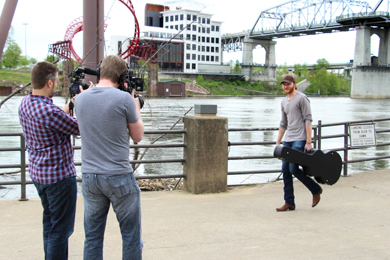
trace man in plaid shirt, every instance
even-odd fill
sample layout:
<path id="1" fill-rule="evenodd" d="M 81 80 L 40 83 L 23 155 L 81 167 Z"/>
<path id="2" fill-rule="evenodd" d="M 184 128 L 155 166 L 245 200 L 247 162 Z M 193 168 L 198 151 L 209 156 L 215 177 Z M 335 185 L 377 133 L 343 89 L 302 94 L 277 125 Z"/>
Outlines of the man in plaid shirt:
<path id="1" fill-rule="evenodd" d="M 75 217 L 77 192 L 76 177 L 76 171 L 73 159 L 73 153 L 70 135 L 80 135 L 77 120 L 69 115 L 70 111 L 68 102 L 62 109 L 54 104 L 52 99 L 58 83 L 58 69 L 54 64 L 47 62 L 39 62 L 33 68 L 31 73 L 32 93 L 24 97 L 19 107 L 19 116 L 26 142 L 26 146 L 29 154 L 29 169 L 30 175 L 40 197 L 43 208 L 43 235 L 45 259 L 68 259 L 68 239 L 73 232 Z"/>

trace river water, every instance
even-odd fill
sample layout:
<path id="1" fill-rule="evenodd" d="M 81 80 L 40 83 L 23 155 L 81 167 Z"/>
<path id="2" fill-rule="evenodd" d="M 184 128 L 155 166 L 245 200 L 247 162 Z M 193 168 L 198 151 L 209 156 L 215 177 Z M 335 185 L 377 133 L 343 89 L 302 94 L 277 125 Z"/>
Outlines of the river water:
<path id="1" fill-rule="evenodd" d="M 142 110 L 142 116 L 145 126 L 145 130 L 168 130 L 176 123 L 175 130 L 183 129 L 183 122 L 176 122 L 191 108 L 196 104 L 210 104 L 217 105 L 217 115 L 227 117 L 229 128 L 271 128 L 279 126 L 280 116 L 280 104 L 282 97 L 199 97 L 177 98 L 149 98 L 145 100 L 145 104 Z M 323 124 L 372 119 L 389 118 L 388 109 L 390 103 L 389 99 L 351 99 L 347 97 L 310 97 L 313 117 L 313 125 L 317 124 L 319 119 Z M 17 109 L 23 97 L 17 96 L 7 101 L 0 109 L 0 133 L 15 132 L 22 132 L 18 118 Z M 229 161 L 228 171 L 241 171 L 275 169 L 280 169 L 281 163 L 278 159 L 269 159 L 265 160 L 237 160 Z M 229 142 L 249 142 L 276 141 L 278 131 L 264 131 L 258 132 L 253 131 L 249 132 L 229 132 Z M 184 171 L 181 163 L 161 163 L 157 164 L 143 164 L 136 170 L 135 175 L 160 174 L 180 174 Z M 268 156 L 273 154 L 274 145 L 266 146 L 231 146 L 229 150 L 229 156 L 256 156 L 261 155 Z M 264 183 L 275 179 L 280 174 L 255 174 L 253 175 L 234 175 L 228 177 L 228 184 Z M 183 158 L 183 148 L 156 148 L 147 150 L 144 159 L 176 159 Z M 389 160 L 379 160 L 366 162 L 349 164 L 348 173 L 384 169 L 389 167 Z M 355 150 L 349 152 L 349 159 L 353 160 L 360 156 L 368 157 L 388 155 L 389 146 Z M 20 156 L 18 152 L 0 152 L 0 164 L 18 164 Z M 13 199 L 13 196 L 20 197 L 17 186 L 7 185 L 7 189 L 0 189 L 0 199 Z M 338 148 L 343 147 L 343 138 L 322 141 L 322 149 Z M 0 137 L 0 147 L 16 147 L 20 146 L 19 138 Z M 167 135 L 157 143 L 182 143 L 183 135 Z M 323 130 L 323 135 L 343 134 L 343 127 L 335 127 Z M 160 135 L 145 135 L 144 140 L 139 144 L 147 144 Z M 377 143 L 388 142 L 389 134 L 382 134 L 377 136 Z M 0 181 L 16 179 L 21 178 L 16 174 L 0 176 Z M 65 99 L 61 97 L 53 97 L 54 103 L 60 106 L 64 105 Z M 376 128 L 390 128 L 389 123 L 377 123 Z M 36 197 L 35 189 L 30 187 L 27 197 Z M 75 161 L 80 161 L 80 151 L 75 151 Z M 14 169 L 0 169 L 0 172 L 9 172 Z M 77 166 L 78 176 L 81 176 L 80 168 Z M 194 115 L 193 108 L 187 115 Z M 76 145 L 80 145 L 80 140 L 76 140 Z"/>

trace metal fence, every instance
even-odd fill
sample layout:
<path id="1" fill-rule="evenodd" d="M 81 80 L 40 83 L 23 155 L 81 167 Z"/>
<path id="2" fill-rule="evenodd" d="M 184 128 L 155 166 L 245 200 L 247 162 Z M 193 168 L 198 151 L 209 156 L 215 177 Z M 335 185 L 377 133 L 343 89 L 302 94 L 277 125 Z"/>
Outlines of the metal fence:
<path id="1" fill-rule="evenodd" d="M 347 176 L 348 172 L 348 165 L 352 163 L 384 159 L 389 159 L 390 155 L 348 159 L 349 151 L 357 149 L 370 149 L 367 147 L 351 147 L 349 128 L 351 125 L 362 124 L 370 124 L 383 123 L 384 126 L 379 127 L 375 129 L 376 136 L 382 135 L 390 132 L 390 118 L 366 120 L 344 122 L 329 124 L 323 124 L 319 120 L 317 125 L 313 125 L 313 145 L 315 149 L 322 149 L 323 141 L 331 139 L 342 139 L 342 144 L 338 147 L 327 147 L 326 150 L 331 150 L 341 152 L 343 160 L 343 167 L 342 176 Z M 26 200 L 26 185 L 33 182 L 26 180 L 26 173 L 28 166 L 26 159 L 26 149 L 24 137 L 22 133 L 0 133 L 0 137 L 20 137 L 20 146 L 16 147 L 0 147 L 0 152 L 20 152 L 20 163 L 16 164 L 4 164 L 0 163 L 0 169 L 20 169 L 21 176 L 19 181 L 8 181 L 0 182 L 0 185 L 21 185 L 21 200 Z M 135 144 L 129 146 L 136 151 L 141 148 L 149 149 L 158 148 L 185 148 L 186 144 L 183 142 L 179 143 Z M 228 171 L 227 175 L 254 174 L 280 173 L 281 170 L 279 166 L 277 169 L 266 169 L 235 171 Z M 130 164 L 165 163 L 185 163 L 187 158 L 171 158 L 173 159 L 155 160 L 130 160 Z M 228 161 L 239 160 L 255 160 L 276 159 L 269 153 L 264 155 L 248 156 L 229 156 Z M 264 141 L 260 142 L 229 142 L 228 146 L 271 146 L 275 145 L 275 141 Z M 180 174 L 168 175 L 143 175 L 135 177 L 138 179 L 175 178 L 185 178 L 185 173 Z M 229 128 L 228 132 L 269 131 L 273 131 L 277 132 L 279 128 Z M 163 135 L 172 134 L 186 134 L 186 129 L 181 130 L 167 130 L 145 131 L 145 134 L 159 134 Z M 324 135 L 324 130 L 333 127 L 342 127 L 343 131 L 330 135 Z M 377 142 L 375 147 L 382 147 L 387 146 L 390 150 L 390 142 Z M 81 146 L 73 146 L 74 150 L 80 150 Z M 81 161 L 76 161 L 75 166 L 81 166 Z M 386 138 L 376 138 L 380 140 L 386 140 Z"/>

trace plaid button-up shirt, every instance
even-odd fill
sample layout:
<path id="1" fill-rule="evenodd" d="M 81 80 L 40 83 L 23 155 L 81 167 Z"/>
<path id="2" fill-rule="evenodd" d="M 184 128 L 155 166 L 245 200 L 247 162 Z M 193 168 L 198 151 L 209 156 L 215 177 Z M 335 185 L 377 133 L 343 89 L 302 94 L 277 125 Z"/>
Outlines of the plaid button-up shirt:
<path id="1" fill-rule="evenodd" d="M 19 117 L 23 130 L 26 141 L 26 147 L 29 154 L 29 170 L 32 180 L 41 184 L 51 184 L 68 177 L 75 176 L 76 172 L 73 160 L 73 151 L 71 143 L 70 135 L 80 135 L 77 120 L 64 112 L 61 108 L 54 104 L 52 99 L 47 97 L 34 95 L 30 94 L 23 98 L 19 107 Z"/>

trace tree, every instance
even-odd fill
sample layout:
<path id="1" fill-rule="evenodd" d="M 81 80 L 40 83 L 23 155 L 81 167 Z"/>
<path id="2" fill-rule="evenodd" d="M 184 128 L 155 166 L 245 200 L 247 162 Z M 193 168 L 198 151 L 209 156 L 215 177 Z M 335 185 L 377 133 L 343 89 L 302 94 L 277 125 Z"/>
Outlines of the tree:
<path id="1" fill-rule="evenodd" d="M 330 68 L 330 65 L 328 61 L 324 58 L 320 59 L 317 60 L 316 69 L 319 70 L 323 68 L 327 69 Z"/>
<path id="2" fill-rule="evenodd" d="M 13 41 L 13 42 L 7 44 L 8 46 L 6 50 L 3 54 L 2 59 L 2 63 L 5 68 L 16 68 L 19 64 L 20 60 L 20 56 L 22 52 L 21 48 Z"/>
<path id="3" fill-rule="evenodd" d="M 239 60 L 236 60 L 236 62 L 233 70 L 233 74 L 241 74 L 241 69 Z"/>
<path id="4" fill-rule="evenodd" d="M 280 66 L 279 67 L 277 71 L 277 75 L 280 76 L 284 75 L 289 74 L 289 71 L 287 66 L 285 62 L 285 64 Z"/>
<path id="5" fill-rule="evenodd" d="M 9 31 L 7 40 L 5 45 L 5 49 L 6 49 L 2 56 L 1 63 L 2 67 L 9 68 L 15 68 L 19 65 L 20 57 L 20 56 L 22 52 L 21 48 L 17 45 L 16 41 L 13 39 L 14 31 L 12 25 Z"/>

